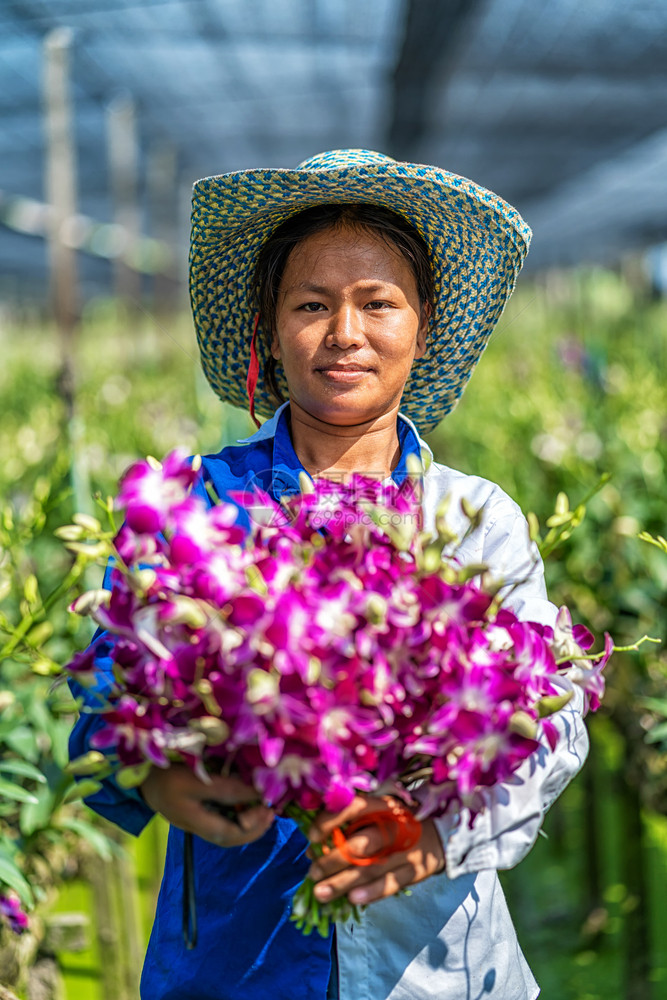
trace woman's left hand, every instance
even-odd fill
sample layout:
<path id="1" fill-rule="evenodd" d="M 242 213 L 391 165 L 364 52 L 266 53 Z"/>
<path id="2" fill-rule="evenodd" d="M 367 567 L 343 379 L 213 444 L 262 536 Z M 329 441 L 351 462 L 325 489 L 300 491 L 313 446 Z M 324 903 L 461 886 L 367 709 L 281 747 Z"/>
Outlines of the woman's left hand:
<path id="1" fill-rule="evenodd" d="M 356 865 L 345 859 L 338 849 L 332 848 L 312 863 L 309 875 L 317 884 L 314 890 L 316 898 L 323 903 L 345 895 L 354 905 L 364 905 L 396 893 L 401 889 L 425 879 L 444 870 L 445 858 L 442 842 L 433 821 L 426 819 L 421 825 L 421 835 L 415 846 L 394 853 L 366 866 Z M 325 844 L 329 841 L 335 828 L 354 821 L 357 826 L 365 815 L 387 810 L 387 799 L 357 795 L 347 808 L 338 814 L 321 813 L 308 834 L 312 842 Z M 372 857 L 386 845 L 386 839 L 371 819 L 369 826 L 363 826 L 355 831 L 347 841 L 347 849 L 356 857 Z"/>

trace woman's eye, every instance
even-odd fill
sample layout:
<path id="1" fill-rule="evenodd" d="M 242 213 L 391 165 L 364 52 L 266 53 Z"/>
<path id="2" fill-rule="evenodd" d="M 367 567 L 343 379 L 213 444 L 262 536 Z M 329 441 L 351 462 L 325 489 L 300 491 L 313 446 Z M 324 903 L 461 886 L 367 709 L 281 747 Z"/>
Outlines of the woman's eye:
<path id="1" fill-rule="evenodd" d="M 372 311 L 382 309 L 388 306 L 388 302 L 381 300 L 375 300 L 368 303 L 367 304 L 366 308 Z"/>
<path id="2" fill-rule="evenodd" d="M 299 308 L 304 311 L 309 312 L 316 312 L 321 310 L 325 308 L 322 303 L 314 302 L 309 302 L 302 304 Z"/>

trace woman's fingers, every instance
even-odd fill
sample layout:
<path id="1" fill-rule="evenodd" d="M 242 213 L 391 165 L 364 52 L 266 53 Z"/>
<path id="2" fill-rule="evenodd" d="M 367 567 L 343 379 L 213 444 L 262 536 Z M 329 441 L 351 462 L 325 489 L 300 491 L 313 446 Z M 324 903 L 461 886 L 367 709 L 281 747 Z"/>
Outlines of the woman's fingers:
<path id="1" fill-rule="evenodd" d="M 190 772 L 195 781 L 207 791 L 206 798 L 229 804 L 251 802 L 257 802 L 258 794 L 252 787 L 247 785 L 240 779 L 236 777 L 225 777 L 221 775 L 212 775 L 210 783 L 205 784 L 199 781 L 196 776 Z"/>
<path id="2" fill-rule="evenodd" d="M 336 828 L 361 818 L 363 814 L 387 808 L 387 799 L 357 795 L 345 809 L 338 813 L 323 812 L 318 815 L 308 833 L 309 839 L 314 843 L 327 842 Z"/>
<path id="3" fill-rule="evenodd" d="M 222 816 L 214 809 L 201 800 L 190 800 L 186 811 L 170 821 L 188 831 L 221 847 L 239 846 L 261 837 L 270 826 L 273 820 L 273 813 L 264 806 L 253 806 L 238 812 L 235 819 L 229 819 Z"/>
<path id="4" fill-rule="evenodd" d="M 445 864 L 444 851 L 437 829 L 431 820 L 427 820 L 422 825 L 418 843 L 407 850 L 399 850 L 373 863 L 366 865 L 355 865 L 334 848 L 319 858 L 311 867 L 309 874 L 317 883 L 314 890 L 316 897 L 323 902 L 347 895 L 351 902 L 362 905 L 393 894 L 406 887 L 443 870 Z M 348 856 L 372 858 L 381 847 L 386 847 L 386 840 L 375 826 L 368 826 L 354 834 L 347 843 Z"/>
<path id="5" fill-rule="evenodd" d="M 144 799 L 153 810 L 162 814 L 171 824 L 221 846 L 237 846 L 257 839 L 265 833 L 273 821 L 273 812 L 265 806 L 256 805 L 257 793 L 236 777 L 213 776 L 210 782 L 204 783 L 186 767 L 174 765 L 166 769 L 153 768 L 140 788 Z M 241 804 L 241 809 L 229 808 Z"/>

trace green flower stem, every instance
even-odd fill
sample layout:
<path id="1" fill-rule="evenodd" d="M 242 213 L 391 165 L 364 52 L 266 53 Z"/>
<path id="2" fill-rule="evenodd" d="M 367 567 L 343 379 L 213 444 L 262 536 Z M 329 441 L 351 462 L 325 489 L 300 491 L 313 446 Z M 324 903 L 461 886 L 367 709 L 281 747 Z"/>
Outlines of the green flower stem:
<path id="1" fill-rule="evenodd" d="M 319 901 L 314 895 L 315 881 L 307 876 L 297 890 L 293 898 L 291 919 L 305 935 L 310 935 L 314 929 L 324 938 L 328 937 L 331 923 L 353 919 L 359 923 L 363 909 L 353 904 L 345 897 L 323 902 Z M 307 837 L 317 814 L 316 810 L 306 810 L 291 802 L 283 811 L 283 815 L 294 820 L 301 831 Z M 325 845 L 310 842 L 310 851 L 318 858 L 324 854 Z"/>
<path id="2" fill-rule="evenodd" d="M 633 644 L 625 646 L 613 646 L 611 651 L 612 653 L 625 652 L 635 652 L 646 642 L 657 644 L 661 644 L 661 639 L 655 637 L 651 637 L 645 634 Z M 558 666 L 565 664 L 570 663 L 574 660 L 578 661 L 581 660 L 594 661 L 599 659 L 603 654 L 603 652 L 596 652 L 587 654 L 583 653 L 572 656 L 563 657 L 555 661 Z"/>
<path id="3" fill-rule="evenodd" d="M 42 620 L 55 603 L 61 601 L 64 596 L 82 576 L 88 561 L 83 555 L 77 555 L 76 559 L 67 575 L 41 604 L 38 608 L 23 617 L 21 621 L 14 629 L 11 637 L 0 650 L 0 660 L 9 657 L 16 650 L 34 624 Z"/>

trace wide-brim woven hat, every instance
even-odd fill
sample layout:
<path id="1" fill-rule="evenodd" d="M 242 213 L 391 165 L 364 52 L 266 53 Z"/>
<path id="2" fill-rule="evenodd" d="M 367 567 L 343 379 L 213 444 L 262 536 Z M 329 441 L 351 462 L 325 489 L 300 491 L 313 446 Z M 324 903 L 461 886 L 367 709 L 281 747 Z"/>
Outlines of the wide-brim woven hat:
<path id="1" fill-rule="evenodd" d="M 205 178 L 194 184 L 190 260 L 190 294 L 204 372 L 219 398 L 242 407 L 249 406 L 246 386 L 257 307 L 253 299 L 253 276 L 260 249 L 269 235 L 288 217 L 318 204 L 358 202 L 384 206 L 405 217 L 422 235 L 430 252 L 435 288 L 435 306 L 430 322 L 426 355 L 414 362 L 400 406 L 422 432 L 429 432 L 455 406 L 509 298 L 528 250 L 531 232 L 516 210 L 493 193 L 469 180 L 433 166 L 399 162 L 382 154 L 364 150 L 339 150 L 316 155 L 293 169 L 255 169 Z M 269 350 L 269 333 L 259 327 L 255 338 L 260 371 L 255 396 L 255 412 L 269 417 L 278 406 L 261 375 Z M 276 374 L 286 399 L 289 394 L 280 367 Z"/>

